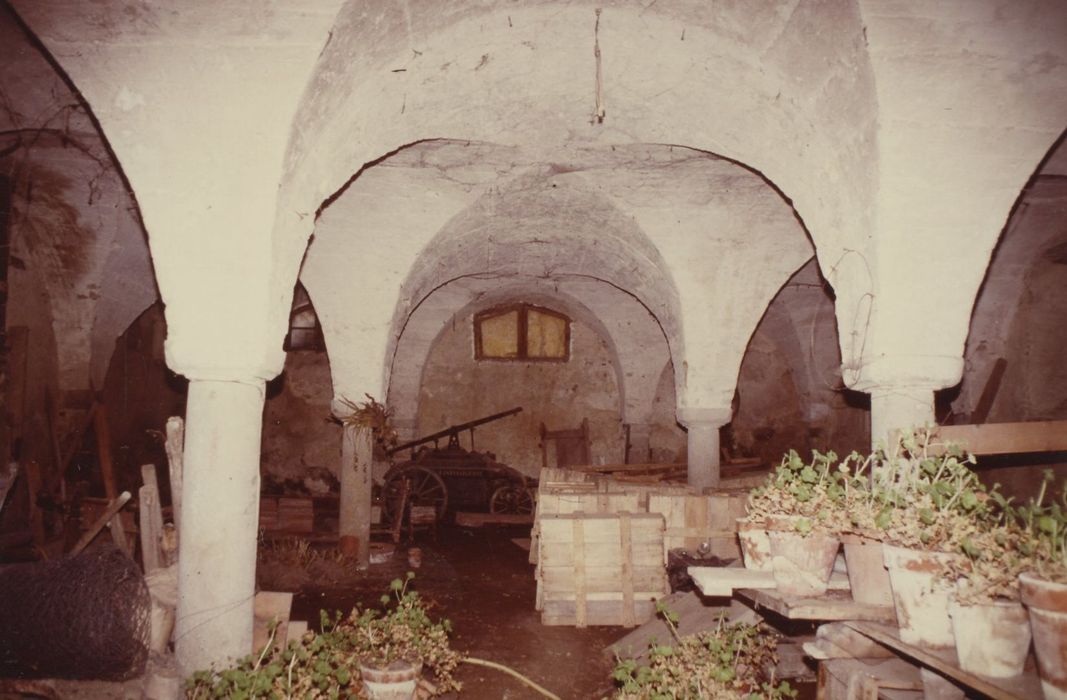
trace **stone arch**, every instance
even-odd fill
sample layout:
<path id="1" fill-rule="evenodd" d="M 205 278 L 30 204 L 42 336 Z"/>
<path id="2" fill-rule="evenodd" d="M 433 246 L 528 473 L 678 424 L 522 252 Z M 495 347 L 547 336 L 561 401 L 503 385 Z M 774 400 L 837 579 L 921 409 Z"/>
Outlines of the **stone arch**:
<path id="1" fill-rule="evenodd" d="M 602 14 L 599 42 L 606 59 L 604 80 L 609 117 L 590 125 L 592 64 L 589 49 L 595 4 L 581 1 L 563 8 L 547 3 L 516 8 L 497 4 L 470 4 L 368 7 L 352 1 L 343 7 L 298 112 L 286 162 L 279 212 L 304 211 L 330 201 L 362 170 L 401 145 L 444 136 L 551 150 L 564 141 L 610 145 L 642 142 L 691 145 L 756 167 L 789 194 L 819 244 L 819 255 L 833 258 L 864 236 L 867 198 L 874 188 L 869 162 L 876 128 L 873 80 L 856 5 L 804 3 L 789 7 L 750 8 L 649 7 L 635 1 L 619 3 Z M 289 217 L 277 225 L 310 234 L 311 224 Z M 822 51 L 811 55 L 810 28 L 819 25 Z M 481 37 L 479 43 L 460 40 L 468 35 Z M 691 41 L 677 40 L 683 27 Z M 665 85 L 664 74 L 677 77 Z"/>
<path id="2" fill-rule="evenodd" d="M 556 309 L 593 330 L 606 342 L 614 360 L 614 372 L 619 390 L 619 416 L 625 423 L 629 420 L 646 421 L 658 375 L 650 382 L 641 373 L 638 343 L 652 345 L 658 335 L 661 355 L 667 356 L 666 343 L 655 321 L 632 297 L 607 284 L 588 281 L 559 282 L 550 284 L 538 279 L 517 280 L 501 289 L 493 289 L 493 283 L 475 278 L 460 278 L 441 286 L 413 311 L 393 354 L 388 395 L 390 407 L 398 417 L 414 416 L 424 362 L 441 330 L 449 324 L 496 305 L 521 301 Z M 611 314 L 611 306 L 624 308 L 622 313 Z"/>

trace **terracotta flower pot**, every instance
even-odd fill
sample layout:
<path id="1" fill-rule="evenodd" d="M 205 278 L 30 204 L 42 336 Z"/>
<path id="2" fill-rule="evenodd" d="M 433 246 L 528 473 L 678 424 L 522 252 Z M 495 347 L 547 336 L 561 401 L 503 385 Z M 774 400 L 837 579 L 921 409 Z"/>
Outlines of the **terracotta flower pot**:
<path id="1" fill-rule="evenodd" d="M 1045 700 L 1067 700 L 1067 584 L 1043 579 L 1034 574 L 1024 573 L 1019 578 L 1022 602 L 1028 608 L 1036 656 Z"/>
<path id="2" fill-rule="evenodd" d="M 779 593 L 796 596 L 815 596 L 824 594 L 827 590 L 840 542 L 836 535 L 823 532 L 813 532 L 805 535 L 795 530 L 796 517 L 777 517 L 767 521 L 774 576 Z"/>
<path id="3" fill-rule="evenodd" d="M 361 663 L 360 668 L 364 689 L 371 700 L 411 700 L 415 697 L 417 686 L 421 673 L 422 664 L 403 661 L 395 661 L 384 667 Z"/>
<path id="4" fill-rule="evenodd" d="M 953 585 L 937 580 L 936 573 L 945 560 L 959 555 L 909 549 L 886 544 L 883 548 L 884 561 L 888 570 L 902 640 L 907 643 L 937 649 L 952 648 L 955 642 L 951 620 L 948 613 L 949 605 L 954 597 Z"/>
<path id="5" fill-rule="evenodd" d="M 845 534 L 841 536 L 850 586 L 854 600 L 864 604 L 890 607 L 894 606 L 891 584 L 884 560 L 882 541 L 855 534 Z"/>
<path id="6" fill-rule="evenodd" d="M 1007 678 L 1020 675 L 1023 671 L 1031 640 L 1031 629 L 1026 610 L 1019 602 L 1006 600 L 965 605 L 953 601 L 949 610 L 955 635 L 957 654 L 961 668 L 966 671 L 996 678 Z"/>
<path id="7" fill-rule="evenodd" d="M 772 571 L 770 543 L 765 525 L 761 523 L 755 523 L 745 518 L 738 518 L 737 523 L 737 531 L 745 567 L 752 570 L 767 571 Z"/>

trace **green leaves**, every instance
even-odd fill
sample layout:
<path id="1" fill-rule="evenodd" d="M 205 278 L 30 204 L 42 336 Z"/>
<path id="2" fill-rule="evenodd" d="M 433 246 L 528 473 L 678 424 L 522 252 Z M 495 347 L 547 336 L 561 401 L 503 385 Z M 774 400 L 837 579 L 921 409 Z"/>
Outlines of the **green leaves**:
<path id="1" fill-rule="evenodd" d="M 270 648 L 264 651 L 261 658 L 246 657 L 230 669 L 197 672 L 187 682 L 187 695 L 194 698 L 232 698 L 259 699 L 306 698 L 310 700 L 353 698 L 359 697 L 360 662 L 417 659 L 434 674 L 438 695 L 460 689 L 452 674 L 462 657 L 450 648 L 448 637 L 451 626 L 446 620 L 436 624 L 430 618 L 417 592 L 406 589 L 413 577 L 410 573 L 404 581 L 396 580 L 389 586 L 395 597 L 384 596 L 386 603 L 396 602 L 390 609 L 380 610 L 355 608 L 344 620 L 340 612 L 319 612 L 322 632 L 291 641 L 285 649 Z"/>
<path id="2" fill-rule="evenodd" d="M 774 665 L 778 635 L 764 625 L 728 624 L 720 617 L 720 625 L 704 633 L 676 638 L 676 644 L 666 645 L 654 641 L 650 644 L 647 664 L 641 665 L 631 659 L 618 659 L 611 675 L 618 688 L 615 700 L 652 700 L 660 698 L 675 700 L 694 698 L 715 698 L 719 700 L 782 700 L 793 696 L 787 683 L 773 686 L 763 674 L 763 669 Z M 668 611 L 660 605 L 661 614 Z"/>

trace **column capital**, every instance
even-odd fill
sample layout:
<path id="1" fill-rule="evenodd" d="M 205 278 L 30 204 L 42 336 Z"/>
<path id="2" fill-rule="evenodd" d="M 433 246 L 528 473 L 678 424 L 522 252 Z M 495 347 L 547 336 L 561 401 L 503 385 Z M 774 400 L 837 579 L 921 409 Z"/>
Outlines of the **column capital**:
<path id="1" fill-rule="evenodd" d="M 705 426 L 720 427 L 730 422 L 732 418 L 732 407 L 704 407 L 684 406 L 677 409 L 676 416 L 679 422 L 687 428 Z"/>
<path id="2" fill-rule="evenodd" d="M 902 388 L 933 391 L 954 386 L 961 381 L 964 362 L 962 356 L 907 354 L 874 356 L 857 367 L 842 365 L 842 376 L 848 388 L 872 394 L 898 390 Z"/>
<path id="3" fill-rule="evenodd" d="M 181 375 L 190 381 L 203 381 L 234 382 L 258 386 L 262 385 L 281 374 L 266 368 L 259 368 L 246 365 L 192 365 L 175 362 L 173 357 L 167 356 L 167 365 L 171 370 Z"/>

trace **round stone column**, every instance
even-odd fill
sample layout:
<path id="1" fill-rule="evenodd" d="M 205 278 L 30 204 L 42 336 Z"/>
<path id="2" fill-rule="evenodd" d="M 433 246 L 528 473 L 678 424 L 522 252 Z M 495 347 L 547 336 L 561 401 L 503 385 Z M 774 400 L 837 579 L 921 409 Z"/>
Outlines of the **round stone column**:
<path id="1" fill-rule="evenodd" d="M 251 652 L 260 489 L 261 430 L 264 400 L 264 381 L 256 379 L 228 381 L 191 379 L 187 399 L 178 574 L 178 599 L 175 638 L 177 659 L 183 676 L 214 665 L 224 665 Z"/>
<path id="2" fill-rule="evenodd" d="M 688 484 L 698 492 L 702 492 L 707 488 L 719 487 L 721 466 L 719 429 L 731 420 L 732 412 L 729 407 L 720 408 L 682 407 L 677 410 L 677 418 L 688 430 L 687 450 L 688 460 Z"/>
<path id="3" fill-rule="evenodd" d="M 884 441 L 888 444 L 890 435 L 895 431 L 935 425 L 934 389 L 926 387 L 872 387 L 870 391 L 871 403 L 871 438 L 872 448 L 876 448 L 880 442 Z"/>

